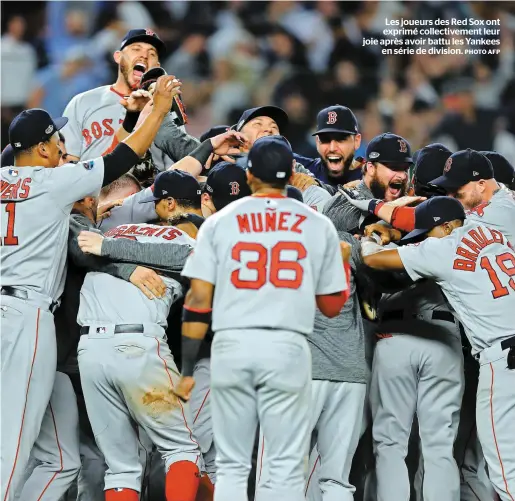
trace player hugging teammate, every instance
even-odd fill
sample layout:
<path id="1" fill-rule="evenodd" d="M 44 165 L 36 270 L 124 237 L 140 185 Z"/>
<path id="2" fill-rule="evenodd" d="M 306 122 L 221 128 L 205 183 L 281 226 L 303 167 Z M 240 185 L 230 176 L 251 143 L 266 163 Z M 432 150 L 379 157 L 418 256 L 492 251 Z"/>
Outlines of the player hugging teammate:
<path id="1" fill-rule="evenodd" d="M 118 65 L 117 82 L 74 96 L 61 118 L 52 119 L 43 109 L 24 110 L 9 126 L 10 146 L 2 153 L 2 396 L 1 500 L 176 501 L 245 501 L 250 495 L 264 501 L 408 500 L 412 489 L 425 501 L 515 500 L 515 216 L 515 170 L 499 152 L 449 151 L 443 144 L 430 144 L 413 154 L 408 139 L 386 131 L 368 142 L 364 159 L 356 158 L 362 132 L 353 111 L 337 103 L 321 110 L 316 118 L 317 159 L 296 155 L 288 140 L 288 115 L 280 107 L 262 106 L 245 110 L 234 126 L 213 125 L 199 140 L 186 132 L 187 115 L 180 99 L 181 81 L 159 69 L 166 47 L 154 31 L 134 28 L 127 33 L 113 57 Z"/>

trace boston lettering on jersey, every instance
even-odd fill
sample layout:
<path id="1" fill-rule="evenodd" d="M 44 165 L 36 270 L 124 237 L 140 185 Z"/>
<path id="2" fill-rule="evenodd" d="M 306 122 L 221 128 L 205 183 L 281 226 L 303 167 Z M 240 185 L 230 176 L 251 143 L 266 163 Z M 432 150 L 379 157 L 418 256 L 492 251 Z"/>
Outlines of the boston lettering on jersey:
<path id="1" fill-rule="evenodd" d="M 459 245 L 456 250 L 456 253 L 459 257 L 454 260 L 453 269 L 465 271 L 475 271 L 478 257 L 481 251 L 488 246 L 496 243 L 501 245 L 505 244 L 505 239 L 502 233 L 491 228 L 479 226 L 468 231 L 467 235 L 471 238 L 463 237 Z"/>
<path id="2" fill-rule="evenodd" d="M 86 143 L 86 147 L 90 145 L 94 139 L 99 139 L 104 136 L 113 136 L 116 131 L 112 124 L 114 119 L 108 118 L 102 120 L 101 124 L 96 121 L 92 122 L 90 126 L 87 127 L 82 130 L 82 134 Z M 123 123 L 124 119 L 119 119 L 119 126 Z"/>
<path id="3" fill-rule="evenodd" d="M 120 238 L 125 238 L 134 239 L 138 236 L 161 238 L 168 241 L 172 240 L 184 234 L 180 230 L 174 227 L 140 226 L 142 225 L 122 225 L 112 229 L 105 233 L 105 237 Z"/>
<path id="4" fill-rule="evenodd" d="M 274 209 L 267 208 L 265 213 L 257 212 L 258 213 L 240 214 L 236 215 L 240 233 L 249 233 L 253 232 L 258 233 L 264 232 L 289 231 L 296 233 L 302 233 L 301 225 L 308 217 L 300 214 L 293 214 L 290 212 L 279 212 Z"/>
<path id="5" fill-rule="evenodd" d="M 30 178 L 23 178 L 25 179 L 20 179 L 15 183 L 10 183 L 4 180 L 1 181 L 1 200 L 24 199 L 28 198 L 30 191 L 30 184 L 33 180 Z"/>

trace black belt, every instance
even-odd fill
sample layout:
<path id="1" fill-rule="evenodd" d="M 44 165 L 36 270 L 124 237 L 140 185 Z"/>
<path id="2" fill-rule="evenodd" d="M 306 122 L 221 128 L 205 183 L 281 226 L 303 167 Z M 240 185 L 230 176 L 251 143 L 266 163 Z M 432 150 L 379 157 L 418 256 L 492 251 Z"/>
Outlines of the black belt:
<path id="1" fill-rule="evenodd" d="M 405 320 L 411 318 L 405 314 L 404 310 L 391 310 L 383 313 L 381 319 L 382 321 L 401 320 Z M 432 312 L 431 319 L 434 320 L 447 321 L 453 323 L 455 323 L 454 317 L 452 313 L 445 311 L 433 310 Z M 416 319 L 420 317 L 413 313 L 412 318 Z"/>
<path id="2" fill-rule="evenodd" d="M 8 286 L 6 286 L 1 288 L 1 295 L 5 295 L 15 297 L 21 299 L 26 300 L 28 299 L 28 295 L 26 291 L 24 290 Z"/>
<path id="3" fill-rule="evenodd" d="M 141 324 L 119 324 L 114 327 L 114 334 L 127 333 L 144 333 L 144 326 Z M 90 326 L 82 326 L 80 329 L 80 335 L 90 334 Z M 100 326 L 95 328 L 96 329 L 96 333 L 100 334 L 104 328 Z"/>
<path id="4" fill-rule="evenodd" d="M 503 350 L 505 350 L 511 347 L 515 347 L 515 336 L 512 337 L 502 341 L 501 344 L 502 351 Z"/>
<path id="5" fill-rule="evenodd" d="M 9 286 L 5 286 L 1 288 L 1 295 L 5 295 L 13 297 L 24 300 L 28 300 L 29 298 L 27 291 L 17 288 Z M 49 311 L 54 312 L 55 308 L 57 307 L 58 303 L 57 301 L 54 301 L 49 304 Z"/>

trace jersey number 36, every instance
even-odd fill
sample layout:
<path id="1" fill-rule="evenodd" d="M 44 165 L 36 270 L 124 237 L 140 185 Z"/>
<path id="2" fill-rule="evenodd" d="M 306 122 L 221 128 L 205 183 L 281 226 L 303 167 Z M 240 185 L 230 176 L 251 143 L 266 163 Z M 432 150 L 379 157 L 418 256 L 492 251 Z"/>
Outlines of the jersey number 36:
<path id="1" fill-rule="evenodd" d="M 245 280 L 240 277 L 241 268 L 233 271 L 231 274 L 231 282 L 237 289 L 250 289 L 257 290 L 264 286 L 266 283 L 270 283 L 277 288 L 297 289 L 301 286 L 304 274 L 304 270 L 302 266 L 298 261 L 306 258 L 307 252 L 303 244 L 299 242 L 279 242 L 268 251 L 266 247 L 259 243 L 239 242 L 232 248 L 231 257 L 236 261 L 241 262 L 244 253 L 250 253 L 257 258 L 246 262 L 246 268 L 255 272 L 256 277 L 252 280 Z M 281 251 L 294 251 L 297 255 L 297 260 L 289 260 L 281 259 Z M 281 271 L 285 272 L 288 271 L 291 278 L 285 278 L 280 276 Z"/>

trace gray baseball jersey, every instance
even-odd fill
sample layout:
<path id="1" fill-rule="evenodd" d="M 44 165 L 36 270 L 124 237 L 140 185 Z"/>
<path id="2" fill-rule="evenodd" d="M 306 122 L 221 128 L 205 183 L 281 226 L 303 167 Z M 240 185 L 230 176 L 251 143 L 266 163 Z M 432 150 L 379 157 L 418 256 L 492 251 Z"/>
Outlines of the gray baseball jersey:
<path id="1" fill-rule="evenodd" d="M 166 329 L 167 323 L 167 318 L 171 305 L 182 296 L 182 286 L 174 279 L 164 276 L 162 278 L 167 286 L 166 295 L 162 298 L 150 300 L 137 288 L 130 283 L 105 273 L 90 272 L 86 276 L 81 291 L 81 298 L 78 319 L 79 325 L 88 325 L 93 321 L 114 324 L 124 323 L 151 324 L 158 324 Z M 163 243 L 170 242 L 192 246 L 196 242 L 185 233 L 175 227 L 144 224 L 116 227 L 104 235 L 108 237 L 127 238 L 148 243 Z M 123 296 L 123 301 L 118 300 Z"/>
<path id="2" fill-rule="evenodd" d="M 116 132 L 123 122 L 126 113 L 125 109 L 119 102 L 124 96 L 116 92 L 111 85 L 105 85 L 77 95 L 69 103 L 62 114 L 70 120 L 61 131 L 65 137 L 67 152 L 72 155 L 84 160 L 98 157 L 109 152 L 113 144 Z"/>
<path id="3" fill-rule="evenodd" d="M 515 251 L 508 245 L 507 238 L 498 230 L 467 220 L 464 226 L 453 231 L 448 237 L 441 239 L 429 238 L 419 244 L 405 246 L 397 249 L 406 270 L 412 279 L 432 278 L 438 283 L 464 327 L 474 354 L 496 343 L 513 336 L 515 330 L 512 313 L 515 309 L 515 284 L 512 278 L 515 267 Z"/>
<path id="4" fill-rule="evenodd" d="M 195 250 L 190 256 L 183 271 L 183 275 L 216 284 L 213 312 L 213 332 L 228 329 L 261 328 L 285 329 L 307 334 L 312 331 L 315 312 L 315 295 L 331 294 L 347 288 L 337 233 L 329 220 L 305 205 L 293 199 L 255 196 L 244 198 L 231 204 L 205 221 L 199 232 Z"/>
<path id="5" fill-rule="evenodd" d="M 2 285 L 20 287 L 39 293 L 56 301 L 61 295 L 64 285 L 64 274 L 66 262 L 69 221 L 69 216 L 74 203 L 101 188 L 104 172 L 104 163 L 102 157 L 91 161 L 65 165 L 58 168 L 30 167 L 5 167 L 1 169 L 2 188 L 2 251 L 1 255 Z"/>
<path id="6" fill-rule="evenodd" d="M 322 213 L 327 202 L 331 199 L 331 195 L 325 190 L 318 186 L 314 185 L 308 187 L 302 194 L 304 203 L 308 205 L 319 212 Z"/>

